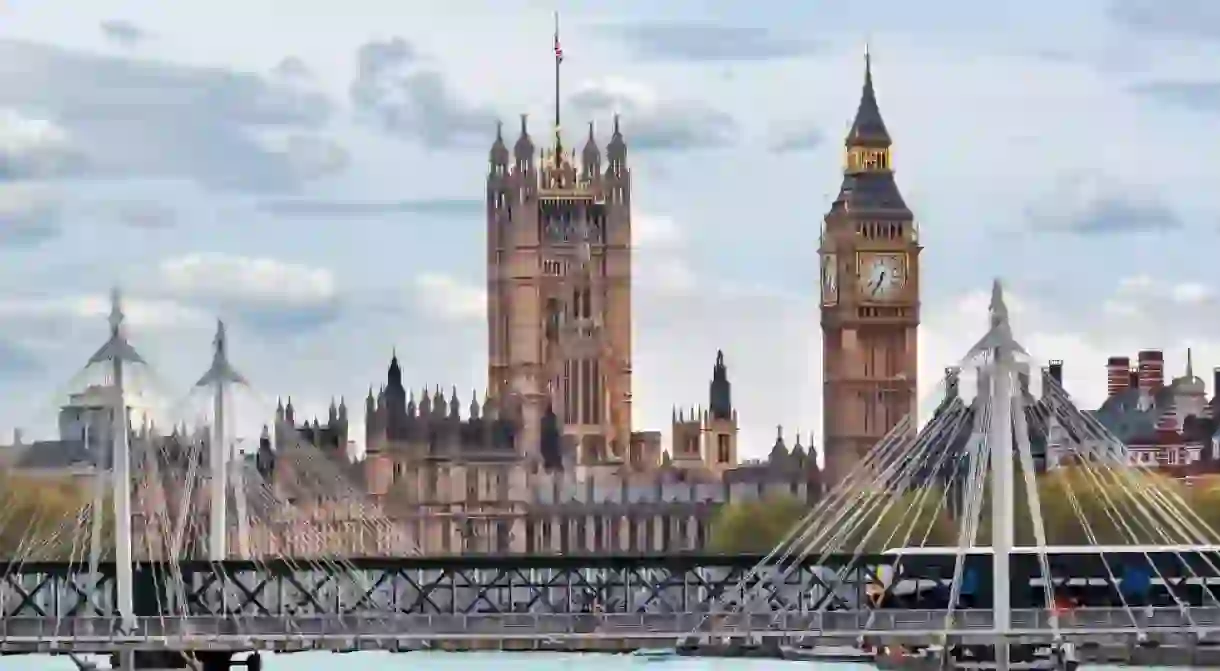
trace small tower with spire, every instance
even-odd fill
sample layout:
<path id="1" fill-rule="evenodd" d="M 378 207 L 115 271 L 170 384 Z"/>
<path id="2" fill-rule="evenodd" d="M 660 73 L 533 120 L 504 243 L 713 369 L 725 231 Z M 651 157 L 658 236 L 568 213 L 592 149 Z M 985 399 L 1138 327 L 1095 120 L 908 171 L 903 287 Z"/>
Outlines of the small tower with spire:
<path id="1" fill-rule="evenodd" d="M 865 49 L 863 83 L 855 115 L 844 142 L 843 180 L 823 223 L 819 253 L 821 265 L 821 322 L 823 333 L 823 466 L 831 482 L 845 477 L 862 457 L 903 418 L 917 411 L 917 331 L 919 323 L 919 247 L 915 221 L 896 184 L 891 151 L 892 139 L 880 110 L 874 76 L 872 55 Z"/>
<path id="2" fill-rule="evenodd" d="M 693 408 L 674 408 L 671 424 L 671 451 L 673 464 L 678 467 L 693 468 L 721 472 L 735 466 L 738 460 L 737 448 L 738 426 L 737 413 L 732 404 L 731 385 L 723 351 L 717 351 L 710 382 L 707 406 L 701 404 Z"/>
<path id="3" fill-rule="evenodd" d="M 737 412 L 732 403 L 731 385 L 723 351 L 717 351 L 716 358 L 709 387 L 709 398 L 707 410 L 703 418 L 704 448 L 703 457 L 706 465 L 712 470 L 721 471 L 734 467 L 738 461 L 738 423 Z"/>

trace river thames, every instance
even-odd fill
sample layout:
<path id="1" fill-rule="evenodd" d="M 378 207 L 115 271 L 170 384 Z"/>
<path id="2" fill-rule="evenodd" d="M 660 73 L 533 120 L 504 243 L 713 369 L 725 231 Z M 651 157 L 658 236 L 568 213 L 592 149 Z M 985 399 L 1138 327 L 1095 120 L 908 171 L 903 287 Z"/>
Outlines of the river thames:
<path id="1" fill-rule="evenodd" d="M 620 671 L 663 668 L 667 671 L 760 671 L 817 667 L 839 671 L 875 669 L 872 665 L 769 660 L 675 658 L 659 661 L 624 655 L 597 654 L 464 652 L 460 653 L 432 652 L 390 653 L 370 652 L 339 654 L 324 652 L 310 652 L 285 655 L 264 655 L 264 668 L 270 671 L 332 671 L 351 665 L 349 671 L 385 671 L 408 669 L 415 671 Z M 0 671 L 75 671 L 75 666 L 67 657 L 15 656 L 0 659 Z M 1120 667 L 1097 666 L 1088 668 L 1104 671 Z M 1144 667 L 1151 669 L 1168 667 Z"/>

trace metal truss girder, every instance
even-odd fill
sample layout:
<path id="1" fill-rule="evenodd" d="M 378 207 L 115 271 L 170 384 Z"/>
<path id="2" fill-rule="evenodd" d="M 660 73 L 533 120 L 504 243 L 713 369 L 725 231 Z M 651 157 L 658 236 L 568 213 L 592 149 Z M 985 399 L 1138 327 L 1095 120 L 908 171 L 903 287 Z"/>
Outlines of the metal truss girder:
<path id="1" fill-rule="evenodd" d="M 288 611 L 295 614 L 307 612 L 320 615 L 329 614 L 330 610 L 315 597 L 334 578 L 334 574 L 326 571 L 313 585 L 312 589 L 305 588 L 297 575 L 289 574 L 282 577 L 298 591 L 298 599 L 289 607 Z M 314 611 L 301 611 L 307 605 L 311 605 Z M 317 572 L 309 571 L 311 575 Z M 340 605 L 336 602 L 336 606 Z"/>
<path id="2" fill-rule="evenodd" d="M 381 571 L 371 585 L 364 590 L 353 604 L 342 609 L 344 614 L 352 614 L 360 612 L 362 608 L 369 606 L 376 605 L 376 597 L 378 590 L 388 583 L 393 583 L 393 579 L 397 574 L 397 572 Z M 392 609 L 386 608 L 387 612 Z"/>
<path id="3" fill-rule="evenodd" d="M 368 615 L 391 614 L 428 615 L 525 612 L 530 613 L 641 613 L 692 612 L 730 598 L 758 562 L 751 556 L 707 557 L 673 555 L 632 557 L 494 557 L 390 560 L 352 559 L 325 563 L 295 560 L 158 563 L 141 563 L 137 568 L 137 588 L 147 596 L 137 607 L 140 615 L 250 616 Z M 95 615 L 112 616 L 112 598 L 114 565 L 104 565 L 93 575 L 78 565 L 43 564 L 8 565 L 0 584 L 10 597 L 2 605 L 6 615 L 53 616 L 46 612 L 53 600 L 60 616 Z M 775 567 L 746 581 L 772 610 L 810 609 L 809 598 L 823 605 L 847 603 L 835 590 L 843 568 L 850 579 L 863 571 L 844 561 L 819 567 L 805 561 Z"/>
<path id="4" fill-rule="evenodd" d="M 200 583 L 195 589 L 186 591 L 184 595 L 188 614 L 195 615 L 219 615 L 223 606 L 223 584 L 218 573 L 214 572 L 204 573 L 192 573 L 193 576 L 202 576 Z M 217 591 L 217 597 L 213 600 L 206 599 L 207 594 L 211 591 Z"/>
<path id="5" fill-rule="evenodd" d="M 232 584 L 241 594 L 242 600 L 235 609 L 225 609 L 231 614 L 245 614 L 248 606 L 253 606 L 257 614 L 270 616 L 274 613 L 258 599 L 265 588 L 273 582 L 272 578 L 255 576 L 256 584 L 251 588 L 244 584 L 239 574 L 228 576 L 228 583 Z"/>
<path id="6" fill-rule="evenodd" d="M 3 589 L 15 592 L 19 600 L 15 607 L 10 610 L 5 608 L 4 616 L 11 617 L 33 614 L 38 616 L 47 617 L 47 613 L 37 602 L 36 597 L 51 583 L 53 576 L 48 574 L 41 576 L 33 588 L 28 590 L 21 584 L 20 575 L 4 575 Z"/>

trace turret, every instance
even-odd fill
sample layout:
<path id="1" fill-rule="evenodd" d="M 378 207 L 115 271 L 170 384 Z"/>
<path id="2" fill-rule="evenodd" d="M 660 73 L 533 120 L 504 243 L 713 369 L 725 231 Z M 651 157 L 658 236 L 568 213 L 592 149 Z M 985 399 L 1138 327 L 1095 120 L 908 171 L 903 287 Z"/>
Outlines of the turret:
<path id="1" fill-rule="evenodd" d="M 768 457 L 769 464 L 773 466 L 786 466 L 788 462 L 789 453 L 784 440 L 782 426 L 777 426 L 777 431 L 776 438 Z"/>
<path id="2" fill-rule="evenodd" d="M 480 407 L 477 395 L 477 391 L 472 390 L 472 395 L 469 410 L 469 418 L 471 422 L 480 421 Z"/>
<path id="3" fill-rule="evenodd" d="M 425 387 L 422 391 L 418 408 L 419 412 L 419 417 L 422 419 L 426 419 L 432 415 L 432 401 L 430 396 Z"/>
<path id="4" fill-rule="evenodd" d="M 594 123 L 590 120 L 588 128 L 588 136 L 581 155 L 582 177 L 584 180 L 590 182 L 595 180 L 600 176 L 601 164 L 601 156 L 600 151 L 597 145 L 594 133 Z"/>
<path id="5" fill-rule="evenodd" d="M 607 146 L 607 157 L 608 161 L 606 173 L 606 177 L 620 177 L 625 176 L 627 169 L 627 146 L 621 131 L 619 114 L 615 114 L 613 118 L 613 132 L 610 141 Z"/>
<path id="6" fill-rule="evenodd" d="M 392 352 L 392 357 L 387 372 L 387 387 L 392 390 L 402 388 L 402 373 L 400 365 L 396 355 L 396 350 Z"/>
<path id="7" fill-rule="evenodd" d="M 515 171 L 523 177 L 534 172 L 534 157 L 536 149 L 528 130 L 528 118 L 526 114 L 522 114 L 520 118 L 520 134 L 514 146 L 513 154 L 515 163 Z"/>
<path id="8" fill-rule="evenodd" d="M 489 390 L 485 394 L 483 402 L 482 413 L 483 417 L 488 420 L 492 420 L 496 419 L 495 413 L 495 409 L 493 405 L 493 400 Z"/>
<path id="9" fill-rule="evenodd" d="M 496 136 L 489 153 L 489 176 L 494 178 L 499 177 L 503 177 L 506 173 L 510 157 L 509 152 L 504 141 L 503 134 L 503 123 L 497 120 L 496 127 Z"/>
<path id="10" fill-rule="evenodd" d="M 709 414 L 712 419 L 732 419 L 731 384 L 728 378 L 723 351 L 718 351 L 716 357 L 712 378 L 709 385 Z"/>
<path id="11" fill-rule="evenodd" d="M 437 385 L 432 401 L 432 409 L 434 418 L 439 419 L 445 418 L 446 414 L 446 402 L 439 385 Z"/>
<path id="12" fill-rule="evenodd" d="M 271 480 L 274 472 L 276 458 L 272 446 L 271 436 L 267 426 L 264 425 L 260 436 L 258 452 L 256 454 L 256 468 L 264 480 Z"/>

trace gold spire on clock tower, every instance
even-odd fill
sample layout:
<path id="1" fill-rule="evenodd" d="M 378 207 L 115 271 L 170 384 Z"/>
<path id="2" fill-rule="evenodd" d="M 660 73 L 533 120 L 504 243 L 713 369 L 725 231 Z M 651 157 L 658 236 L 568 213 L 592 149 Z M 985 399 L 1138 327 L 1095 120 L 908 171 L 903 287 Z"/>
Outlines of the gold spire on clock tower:
<path id="1" fill-rule="evenodd" d="M 892 141 L 878 105 L 870 54 L 866 49 L 863 87 L 853 123 L 845 140 L 845 160 L 841 188 L 824 219 L 821 243 L 821 319 L 823 335 L 823 418 L 825 469 L 832 480 L 845 477 L 875 444 L 916 409 L 917 357 L 917 332 L 919 321 L 919 248 L 914 218 L 895 183 L 891 152 Z"/>

